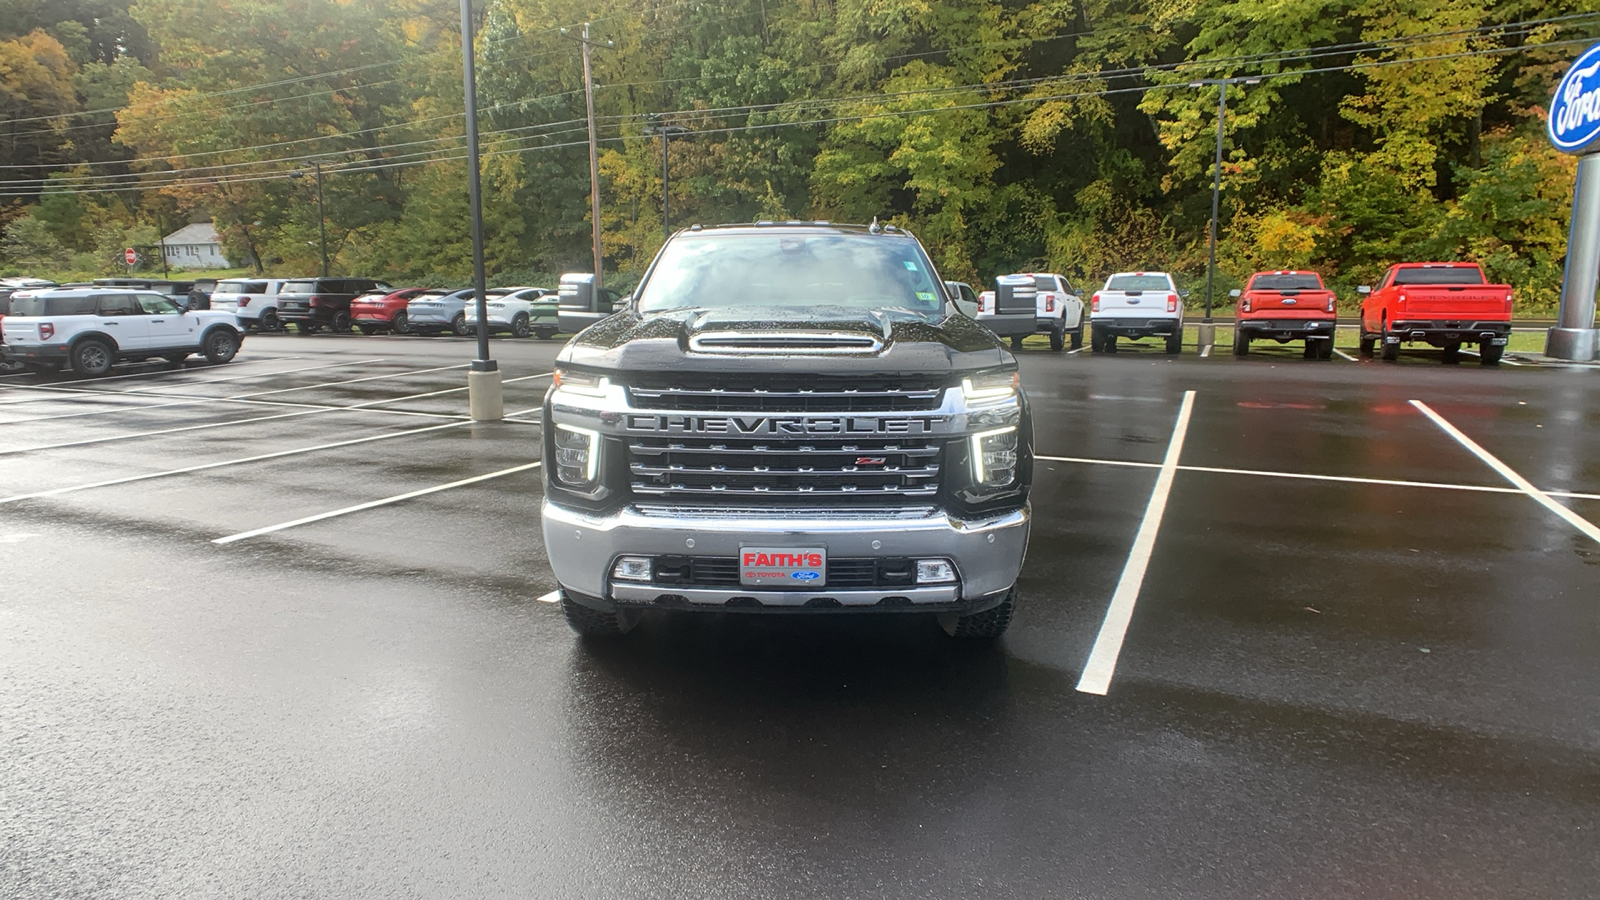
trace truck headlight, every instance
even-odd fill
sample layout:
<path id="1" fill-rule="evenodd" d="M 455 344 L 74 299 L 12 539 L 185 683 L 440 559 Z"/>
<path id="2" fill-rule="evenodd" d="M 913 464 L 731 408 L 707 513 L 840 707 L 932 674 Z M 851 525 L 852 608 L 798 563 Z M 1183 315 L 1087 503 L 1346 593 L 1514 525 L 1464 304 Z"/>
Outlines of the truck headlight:
<path id="1" fill-rule="evenodd" d="M 557 368 L 553 374 L 553 386 L 555 390 L 588 397 L 605 397 L 611 385 L 608 377 L 593 373 Z"/>
<path id="2" fill-rule="evenodd" d="M 986 373 L 962 379 L 961 386 L 964 400 L 969 404 L 985 404 L 1009 400 L 1017 395 L 1019 380 L 1018 372 L 1014 370 Z"/>
<path id="3" fill-rule="evenodd" d="M 599 471 L 600 439 L 598 432 L 557 423 L 554 439 L 557 470 L 556 475 L 559 481 L 568 486 L 585 488 L 595 484 Z"/>
<path id="4" fill-rule="evenodd" d="M 1015 480 L 1018 457 L 1018 430 L 1016 425 L 977 433 L 970 437 L 970 457 L 974 487 L 987 488 L 999 488 L 1008 486 Z"/>

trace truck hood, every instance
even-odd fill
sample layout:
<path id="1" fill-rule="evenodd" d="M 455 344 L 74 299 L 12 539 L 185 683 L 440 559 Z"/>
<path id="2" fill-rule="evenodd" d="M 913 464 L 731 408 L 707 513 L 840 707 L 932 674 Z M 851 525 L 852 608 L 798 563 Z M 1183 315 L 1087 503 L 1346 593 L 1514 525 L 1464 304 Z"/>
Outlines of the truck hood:
<path id="1" fill-rule="evenodd" d="M 756 371 L 792 374 L 801 371 L 838 375 L 895 373 L 933 375 L 984 370 L 1012 362 L 1009 354 L 987 329 L 956 312 L 943 319 L 923 319 L 900 315 L 869 313 L 839 308 L 798 311 L 778 309 L 753 311 L 675 310 L 644 315 L 625 311 L 595 324 L 574 337 L 559 354 L 557 363 L 608 371 L 690 371 L 710 373 Z M 859 339 L 867 347 L 857 352 L 823 352 L 805 347 L 806 337 L 820 335 Z M 708 352 L 696 338 L 730 341 L 731 345 Z M 740 351 L 740 340 L 760 350 Z M 792 336 L 795 346 L 785 347 Z"/>

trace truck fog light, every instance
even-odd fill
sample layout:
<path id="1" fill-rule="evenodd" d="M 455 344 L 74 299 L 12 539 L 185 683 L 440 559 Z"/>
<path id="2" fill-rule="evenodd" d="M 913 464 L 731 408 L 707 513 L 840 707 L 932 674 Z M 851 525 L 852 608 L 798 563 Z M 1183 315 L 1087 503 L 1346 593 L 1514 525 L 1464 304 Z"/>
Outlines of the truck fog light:
<path id="1" fill-rule="evenodd" d="M 1017 462 L 1017 427 L 1012 426 L 973 434 L 970 438 L 970 454 L 974 484 L 980 487 L 1003 487 L 1012 483 L 1015 477 Z"/>
<path id="2" fill-rule="evenodd" d="M 555 437 L 557 476 L 561 482 L 571 485 L 586 485 L 594 482 L 598 473 L 599 455 L 599 436 L 597 432 L 558 423 Z"/>
<path id="3" fill-rule="evenodd" d="M 957 581 L 954 568 L 950 561 L 945 559 L 921 559 L 916 561 L 916 580 L 918 584 L 930 584 L 951 583 Z"/>
<path id="4" fill-rule="evenodd" d="M 617 580 L 640 582 L 650 582 L 652 575 L 652 562 L 650 558 L 638 556 L 623 556 L 618 559 L 614 566 L 612 573 L 612 579 Z"/>

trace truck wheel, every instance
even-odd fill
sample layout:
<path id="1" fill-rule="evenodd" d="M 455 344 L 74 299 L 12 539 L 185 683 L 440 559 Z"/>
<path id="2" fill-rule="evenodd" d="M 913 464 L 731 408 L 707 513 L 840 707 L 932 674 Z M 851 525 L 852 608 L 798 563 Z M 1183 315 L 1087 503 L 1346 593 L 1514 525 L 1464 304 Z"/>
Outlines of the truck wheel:
<path id="1" fill-rule="evenodd" d="M 258 319 L 258 331 L 279 331 L 283 327 L 279 321 L 276 309 L 270 308 L 263 309 Z"/>
<path id="2" fill-rule="evenodd" d="M 103 340 L 93 339 L 86 339 L 79 342 L 73 349 L 70 356 L 71 365 L 75 373 L 89 377 L 104 376 L 111 368 L 115 358 L 115 353 L 111 346 Z"/>
<path id="3" fill-rule="evenodd" d="M 1023 335 L 1010 335 L 1010 341 L 1011 349 L 1014 351 L 1020 351 L 1023 347 Z"/>
<path id="4" fill-rule="evenodd" d="M 208 362 L 215 364 L 224 364 L 232 361 L 238 352 L 240 345 L 239 339 L 235 333 L 225 327 L 220 327 L 207 334 L 204 339 L 202 351 Z"/>
<path id="5" fill-rule="evenodd" d="M 529 336 L 530 332 L 530 323 L 527 314 L 519 314 L 513 318 L 511 325 L 511 331 L 513 336 L 517 338 L 525 338 Z"/>
<path id="6" fill-rule="evenodd" d="M 1330 336 L 1327 340 L 1318 342 L 1317 358 L 1321 360 L 1330 360 L 1334 354 L 1334 337 Z"/>
<path id="7" fill-rule="evenodd" d="M 1002 636 L 1007 630 L 1013 615 L 1017 588 L 1014 584 L 999 605 L 979 613 L 963 616 L 949 615 L 940 617 L 940 624 L 948 634 L 954 638 L 972 640 L 994 640 Z"/>
<path id="8" fill-rule="evenodd" d="M 1391 343 L 1385 338 L 1380 355 L 1383 360 L 1392 362 L 1398 360 L 1400 349 L 1400 344 L 1398 341 Z"/>
<path id="9" fill-rule="evenodd" d="M 1311 339 L 1304 340 L 1303 355 L 1303 359 L 1312 360 L 1318 358 L 1317 342 Z"/>
<path id="10" fill-rule="evenodd" d="M 396 312 L 391 320 L 391 332 L 394 334 L 410 334 L 410 329 L 407 314 L 404 310 Z"/>
<path id="11" fill-rule="evenodd" d="M 1360 335 L 1358 347 L 1358 356 L 1370 358 L 1374 355 L 1375 339 L 1364 332 Z"/>
<path id="12" fill-rule="evenodd" d="M 1063 329 L 1059 328 L 1055 328 L 1050 331 L 1049 336 L 1050 347 L 1052 351 L 1059 352 L 1063 350 L 1065 346 L 1065 333 Z"/>
<path id="13" fill-rule="evenodd" d="M 1103 344 L 1104 352 L 1113 354 L 1117 352 L 1118 335 L 1111 333 L 1107 333 L 1103 339 Z"/>
<path id="14" fill-rule="evenodd" d="M 1176 355 L 1181 353 L 1182 349 L 1183 334 L 1181 330 L 1166 337 L 1165 350 L 1168 355 Z"/>
<path id="15" fill-rule="evenodd" d="M 1502 358 L 1505 349 L 1504 345 L 1490 344 L 1479 344 L 1480 365 L 1490 367 L 1498 366 Z"/>
<path id="16" fill-rule="evenodd" d="M 1078 328 L 1074 329 L 1070 334 L 1070 345 L 1071 349 L 1077 350 L 1082 348 L 1084 339 L 1084 326 L 1080 324 Z"/>
<path id="17" fill-rule="evenodd" d="M 1243 357 L 1249 354 L 1250 339 L 1248 335 L 1244 330 L 1236 328 L 1233 341 L 1233 354 L 1237 357 Z"/>
<path id="18" fill-rule="evenodd" d="M 330 320 L 330 327 L 333 332 L 340 334 L 350 333 L 353 329 L 350 313 L 344 310 L 340 310 L 335 312 Z"/>
<path id="19" fill-rule="evenodd" d="M 1445 345 L 1442 349 L 1442 364 L 1451 365 L 1459 364 L 1460 360 L 1461 344 L 1458 342 L 1452 342 Z"/>
<path id="20" fill-rule="evenodd" d="M 567 622 L 572 629 L 582 636 L 588 638 L 603 638 L 620 636 L 631 630 L 637 623 L 639 613 L 620 611 L 609 613 L 599 611 L 575 602 L 562 589 L 560 599 L 560 604 Z"/>

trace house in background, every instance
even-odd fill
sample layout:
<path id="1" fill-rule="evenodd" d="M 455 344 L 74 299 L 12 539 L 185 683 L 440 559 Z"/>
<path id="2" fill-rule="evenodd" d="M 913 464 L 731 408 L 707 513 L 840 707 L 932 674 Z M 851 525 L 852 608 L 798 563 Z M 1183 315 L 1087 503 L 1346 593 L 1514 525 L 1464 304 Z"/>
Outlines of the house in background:
<path id="1" fill-rule="evenodd" d="M 165 237 L 163 242 L 166 261 L 169 267 L 179 267 L 187 269 L 207 269 L 230 268 L 230 263 L 223 253 L 215 227 L 210 223 L 197 223 L 188 225 Z"/>

